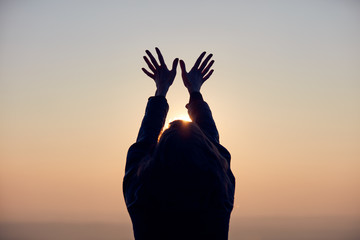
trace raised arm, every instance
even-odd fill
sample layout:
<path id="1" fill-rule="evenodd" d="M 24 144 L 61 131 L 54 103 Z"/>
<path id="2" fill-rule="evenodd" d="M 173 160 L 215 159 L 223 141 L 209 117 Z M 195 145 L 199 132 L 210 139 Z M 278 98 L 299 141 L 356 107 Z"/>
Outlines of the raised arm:
<path id="1" fill-rule="evenodd" d="M 136 143 L 131 146 L 128 152 L 127 159 L 126 170 L 133 167 L 139 160 L 147 154 L 150 153 L 155 146 L 159 135 L 164 125 L 169 106 L 165 97 L 174 80 L 176 73 L 176 69 L 178 62 L 178 58 L 174 59 L 171 70 L 168 69 L 166 65 L 163 57 L 159 49 L 155 48 L 158 56 L 159 64 L 150 51 L 146 50 L 147 56 L 143 57 L 150 70 L 143 68 L 142 69 L 144 73 L 155 81 L 156 87 L 155 96 L 149 98 L 146 109 L 137 138 Z"/>
<path id="2" fill-rule="evenodd" d="M 178 63 L 178 59 L 175 59 L 171 70 L 168 69 L 166 65 L 163 57 L 159 49 L 155 48 L 158 56 L 159 64 L 149 50 L 145 50 L 148 57 L 144 55 L 144 59 L 150 70 L 150 71 L 142 67 L 143 72 L 155 81 L 156 87 L 155 96 L 149 98 L 146 108 L 145 114 L 143 119 L 141 125 L 136 142 L 129 148 L 126 161 L 125 172 L 123 183 L 123 191 L 125 200 L 128 207 L 136 200 L 136 192 L 140 182 L 136 180 L 141 161 L 152 153 L 156 145 L 158 137 L 164 125 L 169 106 L 165 97 L 174 80 L 176 73 L 176 68 Z"/>
<path id="3" fill-rule="evenodd" d="M 210 70 L 215 60 L 210 60 L 213 55 L 211 54 L 208 55 L 202 63 L 202 61 L 206 53 L 207 52 L 203 52 L 199 57 L 192 68 L 189 72 L 186 71 L 186 67 L 184 61 L 180 59 L 180 64 L 182 72 L 182 77 L 185 87 L 187 88 L 190 95 L 190 100 L 186 107 L 188 108 L 188 112 L 192 120 L 197 123 L 202 130 L 208 137 L 208 138 L 214 142 L 219 143 L 219 135 L 214 121 L 212 115 L 211 111 L 207 103 L 203 101 L 200 91 L 202 85 L 212 74 L 214 70 Z"/>
<path id="4" fill-rule="evenodd" d="M 150 97 L 147 106 L 145 114 L 139 132 L 137 139 L 137 142 L 142 141 L 146 141 L 156 143 L 157 139 L 164 124 L 166 116 L 168 110 L 168 106 L 165 97 L 169 89 L 173 82 L 176 75 L 176 70 L 178 62 L 178 58 L 174 59 L 172 68 L 173 69 L 169 70 L 166 65 L 163 57 L 159 49 L 157 47 L 156 50 L 160 64 L 156 60 L 149 50 L 145 50 L 148 56 L 143 57 L 151 72 L 144 68 L 142 68 L 143 72 L 155 81 L 156 87 L 155 97 Z"/>

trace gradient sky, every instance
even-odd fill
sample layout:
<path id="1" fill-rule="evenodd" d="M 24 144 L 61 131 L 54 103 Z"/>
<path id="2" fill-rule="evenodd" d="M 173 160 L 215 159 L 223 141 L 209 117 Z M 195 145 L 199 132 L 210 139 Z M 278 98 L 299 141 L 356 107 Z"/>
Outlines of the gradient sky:
<path id="1" fill-rule="evenodd" d="M 232 153 L 232 168 L 237 180 L 235 207 L 232 216 L 295 216 L 360 215 L 360 3 L 354 0 L 336 1 L 125 1 L 35 1 L 0 1 L 0 221 L 129 221 L 122 195 L 122 180 L 127 149 L 135 141 L 148 97 L 155 93 L 155 84 L 140 69 L 145 66 L 142 57 L 146 48 L 152 51 L 158 46 L 169 64 L 176 57 L 184 59 L 189 68 L 203 50 L 214 54 L 214 75 L 203 85 L 202 94 L 211 107 L 220 133 L 220 141 Z M 179 73 L 168 94 L 169 109 L 168 120 L 186 114 L 187 93 Z"/>

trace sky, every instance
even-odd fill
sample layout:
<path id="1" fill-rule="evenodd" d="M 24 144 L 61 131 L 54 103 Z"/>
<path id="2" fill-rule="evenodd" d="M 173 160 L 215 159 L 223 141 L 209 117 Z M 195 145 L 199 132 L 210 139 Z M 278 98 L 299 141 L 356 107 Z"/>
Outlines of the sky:
<path id="1" fill-rule="evenodd" d="M 146 48 L 155 53 L 154 47 L 159 47 L 169 67 L 176 56 L 191 66 L 203 50 L 214 54 L 214 73 L 200 90 L 210 106 L 220 134 L 220 141 L 232 154 L 231 167 L 237 180 L 233 218 L 249 216 L 360 216 L 360 3 L 354 0 L 331 1 L 188 1 L 4 1 L 0 3 L 0 221 L 130 221 L 122 195 L 122 181 L 127 150 L 135 141 L 148 98 L 155 94 L 155 83 L 140 70 L 146 66 L 143 58 Z M 179 73 L 166 97 L 170 106 L 168 120 L 187 114 L 185 106 L 189 97 Z"/>

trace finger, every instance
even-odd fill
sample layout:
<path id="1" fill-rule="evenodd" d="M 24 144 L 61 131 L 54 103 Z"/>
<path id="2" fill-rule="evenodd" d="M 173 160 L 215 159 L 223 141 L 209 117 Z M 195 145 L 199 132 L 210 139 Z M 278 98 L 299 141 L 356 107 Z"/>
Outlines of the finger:
<path id="1" fill-rule="evenodd" d="M 149 68 L 155 73 L 156 71 L 155 67 L 152 65 L 146 56 L 143 57 Z"/>
<path id="2" fill-rule="evenodd" d="M 214 60 L 212 60 L 206 68 L 202 71 L 202 75 L 205 75 L 210 69 L 214 63 Z"/>
<path id="3" fill-rule="evenodd" d="M 186 72 L 186 68 L 185 64 L 183 60 L 180 60 L 180 66 L 183 74 L 184 74 L 188 73 Z"/>
<path id="4" fill-rule="evenodd" d="M 211 76 L 214 71 L 215 70 L 211 70 L 203 79 L 204 82 Z"/>
<path id="5" fill-rule="evenodd" d="M 154 78 L 154 75 L 149 72 L 144 68 L 142 68 L 142 71 L 151 78 Z"/>
<path id="6" fill-rule="evenodd" d="M 213 55 L 214 54 L 210 54 L 204 61 L 201 65 L 199 69 L 200 71 L 204 71 L 203 70 Z"/>
<path id="7" fill-rule="evenodd" d="M 187 78 L 187 75 L 186 68 L 185 64 L 183 60 L 180 60 L 180 65 L 182 73 L 182 79 L 184 83 L 185 86 L 187 86 L 187 80 L 188 82 Z"/>
<path id="8" fill-rule="evenodd" d="M 177 57 L 176 59 L 174 59 L 172 67 L 172 70 L 170 71 L 176 71 L 176 70 L 179 60 Z"/>
<path id="9" fill-rule="evenodd" d="M 155 68 L 158 68 L 159 66 L 157 62 L 154 57 L 149 50 L 146 50 L 146 52 L 150 58 L 151 61 Z"/>
<path id="10" fill-rule="evenodd" d="M 157 47 L 155 48 L 160 62 L 160 65 L 166 66 L 165 61 L 164 63 L 164 59 L 159 49 Z"/>
<path id="11" fill-rule="evenodd" d="M 199 66 L 203 58 L 206 53 L 207 52 L 205 52 L 201 53 L 201 54 L 195 63 L 192 69 L 197 69 Z"/>
<path id="12" fill-rule="evenodd" d="M 186 87 L 188 86 L 188 82 L 186 68 L 185 64 L 183 60 L 180 60 L 180 66 L 182 73 L 182 79 L 185 86 Z"/>

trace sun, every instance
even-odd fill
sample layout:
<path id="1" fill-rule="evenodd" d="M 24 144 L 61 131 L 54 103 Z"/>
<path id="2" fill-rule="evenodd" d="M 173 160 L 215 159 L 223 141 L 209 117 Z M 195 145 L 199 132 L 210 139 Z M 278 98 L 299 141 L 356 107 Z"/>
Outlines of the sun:
<path id="1" fill-rule="evenodd" d="M 187 122 L 192 122 L 191 118 L 188 116 L 190 115 L 184 114 L 180 115 L 178 115 L 172 118 L 169 118 L 166 122 L 165 126 L 164 126 L 163 130 L 167 130 L 165 129 L 169 128 L 171 122 L 172 122 L 176 120 L 181 120 Z"/>
<path id="2" fill-rule="evenodd" d="M 169 118 L 166 122 L 163 128 L 158 137 L 158 141 L 159 141 L 161 137 L 163 132 L 170 127 L 170 123 L 176 120 L 181 120 L 187 122 L 192 122 L 191 117 L 190 119 L 189 115 L 181 114 L 183 115 L 179 115 L 173 118 Z"/>
<path id="3" fill-rule="evenodd" d="M 176 120 L 180 120 L 188 122 L 191 122 L 192 121 L 190 117 L 188 117 L 190 116 L 186 114 L 186 116 L 184 113 L 183 115 L 179 115 L 173 118 L 171 118 L 169 119 L 169 123 Z"/>

